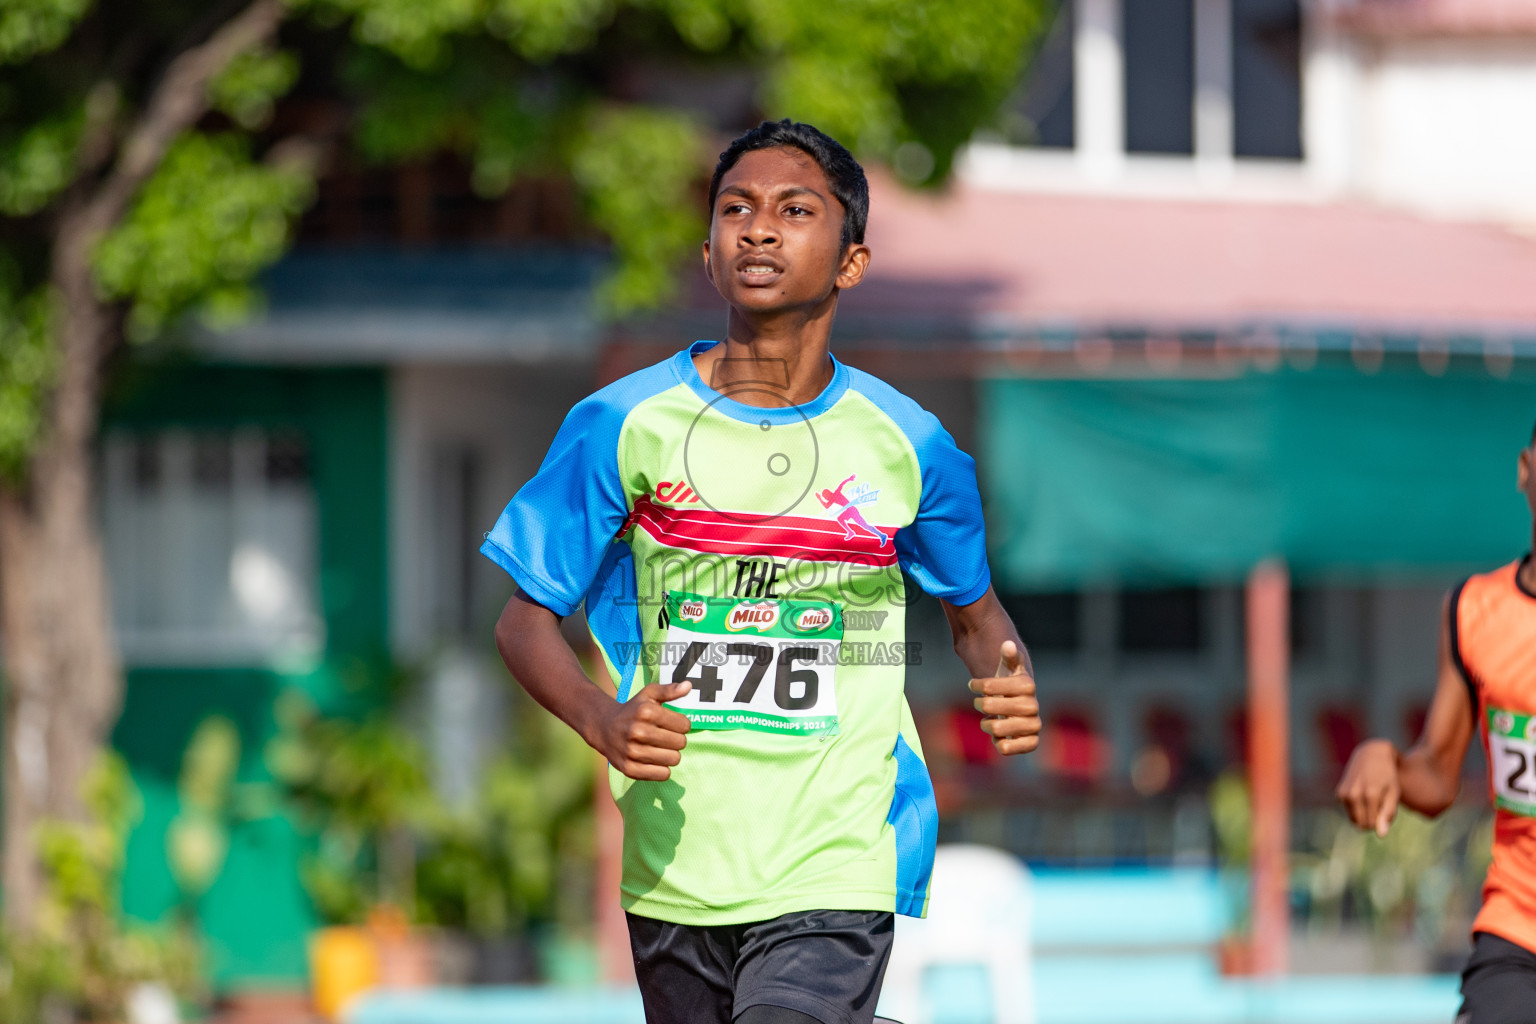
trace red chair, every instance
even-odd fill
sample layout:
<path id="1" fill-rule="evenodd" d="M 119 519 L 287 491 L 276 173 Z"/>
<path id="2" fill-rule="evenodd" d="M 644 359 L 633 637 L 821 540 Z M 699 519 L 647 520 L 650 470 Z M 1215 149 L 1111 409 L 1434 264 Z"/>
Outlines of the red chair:
<path id="1" fill-rule="evenodd" d="M 1322 769 L 1327 779 L 1334 782 L 1338 779 L 1354 750 L 1365 737 L 1365 731 L 1362 711 L 1355 705 L 1329 705 L 1318 710 L 1315 720 L 1320 749 L 1323 757 Z"/>

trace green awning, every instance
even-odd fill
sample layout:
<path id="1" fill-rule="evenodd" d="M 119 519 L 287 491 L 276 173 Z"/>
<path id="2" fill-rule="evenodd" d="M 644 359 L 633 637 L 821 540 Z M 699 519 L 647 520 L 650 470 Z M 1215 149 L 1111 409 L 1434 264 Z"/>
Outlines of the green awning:
<path id="1" fill-rule="evenodd" d="M 981 471 L 998 586 L 1019 589 L 1065 588 L 1100 581 L 1155 583 L 1239 580 L 1260 559 L 1281 555 L 1300 578 L 1422 578 L 1502 564 L 1529 547 L 1530 526 L 1524 501 L 1515 488 L 1515 459 L 1536 421 L 1536 380 L 1519 372 L 1506 381 L 1473 372 L 1433 378 L 1415 367 L 1389 365 L 1373 376 L 1327 362 L 1309 371 L 1252 372 L 1230 379 L 995 379 L 981 382 Z"/>

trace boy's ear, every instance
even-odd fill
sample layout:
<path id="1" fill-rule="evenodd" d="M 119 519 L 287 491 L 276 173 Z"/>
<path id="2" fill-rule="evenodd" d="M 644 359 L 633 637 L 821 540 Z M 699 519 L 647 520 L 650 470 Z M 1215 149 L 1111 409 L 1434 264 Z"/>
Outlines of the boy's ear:
<path id="1" fill-rule="evenodd" d="M 845 252 L 835 285 L 839 290 L 855 287 L 861 282 L 868 268 L 871 256 L 870 248 L 862 243 L 850 243 Z"/>
<path id="2" fill-rule="evenodd" d="M 710 241 L 706 238 L 702 246 L 703 269 L 707 280 L 714 285 L 714 281 L 710 257 Z"/>

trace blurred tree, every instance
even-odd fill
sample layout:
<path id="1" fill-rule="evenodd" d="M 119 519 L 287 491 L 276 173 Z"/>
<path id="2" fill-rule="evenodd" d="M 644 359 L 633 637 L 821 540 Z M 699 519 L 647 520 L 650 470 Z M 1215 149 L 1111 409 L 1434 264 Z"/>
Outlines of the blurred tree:
<path id="1" fill-rule="evenodd" d="M 732 0 L 153 0 L 0 0 L 0 363 L 0 632 L 5 652 L 3 886 L 7 918 L 25 927 L 34 917 L 40 875 L 32 834 L 44 816 L 81 817 L 81 782 L 120 710 L 122 678 L 112 639 L 100 544 L 92 520 L 91 457 L 104 365 L 124 342 L 154 338 L 188 313 L 227 322 L 251 308 L 251 278 L 283 252 L 327 154 L 342 146 L 386 164 L 451 152 L 468 159 L 477 191 L 495 196 L 526 174 L 559 175 L 573 181 L 592 226 L 609 238 L 615 259 L 602 296 L 616 316 L 662 302 L 705 230 L 696 188 L 721 129 L 715 93 L 746 80 L 758 111 L 812 121 L 915 184 L 943 181 L 956 149 L 1001 101 L 1016 79 L 1046 0 L 788 0 L 768 6 Z M 344 115 L 285 121 L 273 113 L 294 86 Z"/>

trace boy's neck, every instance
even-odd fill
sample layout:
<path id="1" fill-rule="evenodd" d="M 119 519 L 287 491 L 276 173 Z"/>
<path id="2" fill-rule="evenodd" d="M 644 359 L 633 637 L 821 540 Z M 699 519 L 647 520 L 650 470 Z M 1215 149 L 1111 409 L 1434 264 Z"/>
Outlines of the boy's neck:
<path id="1" fill-rule="evenodd" d="M 812 311 L 799 310 L 763 318 L 750 317 L 733 308 L 730 312 L 725 342 L 693 357 L 695 366 L 705 383 L 747 406 L 778 407 L 805 405 L 817 398 L 831 381 L 834 370 L 828 353 L 835 303 L 834 299 Z"/>

